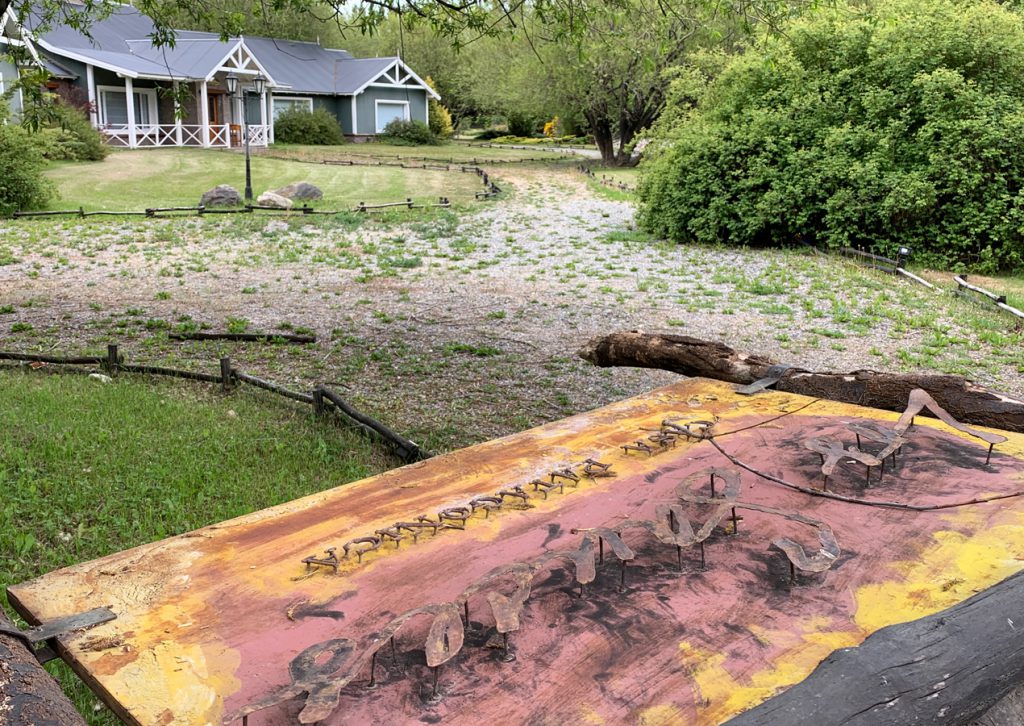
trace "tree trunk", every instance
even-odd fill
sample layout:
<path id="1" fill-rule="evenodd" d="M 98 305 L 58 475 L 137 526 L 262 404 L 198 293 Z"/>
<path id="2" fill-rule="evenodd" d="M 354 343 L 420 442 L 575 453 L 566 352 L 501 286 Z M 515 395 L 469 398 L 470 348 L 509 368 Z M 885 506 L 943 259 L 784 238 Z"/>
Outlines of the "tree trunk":
<path id="1" fill-rule="evenodd" d="M 610 165 L 614 165 L 615 161 L 615 149 L 611 126 L 606 119 L 589 119 L 591 128 L 591 132 L 600 151 L 603 163 Z"/>
<path id="2" fill-rule="evenodd" d="M 1024 682 L 1024 655 L 1017 623 L 1024 622 L 1024 573 L 1019 573 L 942 612 L 907 623 L 890 626 L 873 633 L 858 647 L 838 650 L 827 657 L 806 679 L 749 711 L 727 722 L 727 726 L 887 726 L 921 725 L 967 726 Z M 1019 712 L 1016 720 L 1006 722 L 1021 724 Z"/>
<path id="3" fill-rule="evenodd" d="M 863 370 L 847 373 L 813 372 L 796 367 L 782 374 L 774 388 L 778 390 L 892 411 L 905 410 L 911 389 L 922 388 L 955 418 L 964 423 L 987 426 L 1014 432 L 1024 432 L 1024 402 L 977 386 L 959 376 L 922 374 L 896 374 Z M 684 336 L 651 334 L 633 331 L 616 333 L 590 340 L 578 352 L 579 357 L 601 367 L 628 366 L 662 369 L 688 376 L 700 376 L 738 384 L 748 384 L 773 374 L 769 370 L 774 362 L 768 358 L 735 350 L 721 343 Z"/>
<path id="4" fill-rule="evenodd" d="M 6 726 L 85 726 L 85 722 L 61 690 L 57 682 L 42 667 L 24 643 L 15 637 L 0 633 L 0 722 Z M 13 627 L 2 608 L 0 608 L 0 627 Z"/>

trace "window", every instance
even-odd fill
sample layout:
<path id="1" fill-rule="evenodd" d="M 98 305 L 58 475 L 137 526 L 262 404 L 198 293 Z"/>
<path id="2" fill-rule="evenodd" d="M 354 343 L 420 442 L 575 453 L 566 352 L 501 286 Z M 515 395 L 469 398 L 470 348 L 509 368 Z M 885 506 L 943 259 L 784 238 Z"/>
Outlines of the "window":
<path id="1" fill-rule="evenodd" d="M 313 103 L 312 98 L 306 97 L 273 97 L 273 119 L 275 120 L 283 113 L 294 108 L 299 108 L 311 112 L 313 111 Z"/>
<path id="2" fill-rule="evenodd" d="M 406 101 L 375 100 L 376 120 L 376 133 L 383 133 L 387 124 L 394 120 L 409 120 L 410 116 L 409 111 L 409 103 Z"/>
<path id="3" fill-rule="evenodd" d="M 128 121 L 126 91 L 122 88 L 99 86 L 99 115 L 101 125 L 120 126 L 126 126 Z M 157 98 L 155 89 L 138 89 L 133 92 L 136 125 L 143 126 L 154 125 L 158 123 L 157 109 Z"/>

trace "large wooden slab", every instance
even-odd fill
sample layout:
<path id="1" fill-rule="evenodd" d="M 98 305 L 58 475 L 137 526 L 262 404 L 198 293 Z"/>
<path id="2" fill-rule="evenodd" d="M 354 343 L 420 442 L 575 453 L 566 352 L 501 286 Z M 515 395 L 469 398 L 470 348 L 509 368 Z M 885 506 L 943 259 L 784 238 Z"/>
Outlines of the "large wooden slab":
<path id="1" fill-rule="evenodd" d="M 709 442 L 692 442 L 652 456 L 620 450 L 666 419 L 719 419 L 717 443 L 744 462 L 799 484 L 820 487 L 819 458 L 802 446 L 807 435 L 829 434 L 854 443 L 847 425 L 859 419 L 893 422 L 897 415 L 822 401 L 786 416 L 811 400 L 782 392 L 738 397 L 727 384 L 692 379 L 602 409 L 410 466 L 211 527 L 59 571 L 9 589 L 12 602 L 30 621 L 46 620 L 108 604 L 118 620 L 62 642 L 67 660 L 127 722 L 143 724 L 215 724 L 289 683 L 289 661 L 316 643 L 343 637 L 361 643 L 409 608 L 450 601 L 495 567 L 577 547 L 582 536 L 570 530 L 653 517 L 656 504 L 675 501 L 675 488 L 689 472 L 730 465 Z M 486 647 L 495 622 L 484 600 L 473 601 L 466 644 L 439 674 L 439 699 L 430 699 L 432 674 L 424 660 L 425 623 L 399 633 L 395 651 L 380 651 L 375 690 L 364 688 L 369 672 L 343 689 L 325 724 L 438 722 L 475 724 L 496 718 L 502 723 L 719 723 L 801 680 L 831 651 L 858 644 L 881 627 L 934 613 L 1020 570 L 1024 559 L 1024 497 L 931 512 L 912 512 L 853 505 L 793 492 L 743 472 L 740 500 L 802 514 L 830 524 L 843 552 L 829 571 L 790 583 L 787 560 L 768 544 L 779 537 L 795 538 L 811 554 L 819 547 L 814 529 L 781 517 L 746 509 L 736 536 L 719 531 L 707 542 L 708 569 L 700 570 L 698 549 L 686 549 L 681 573 L 674 551 L 637 529 L 623 535 L 637 556 L 627 569 L 626 593 L 618 592 L 620 565 L 610 553 L 581 599 L 569 564 L 553 563 L 535 578 L 519 630 L 510 634 L 515 661 L 503 662 L 500 648 Z M 829 487 L 843 494 L 924 504 L 949 503 L 1024 488 L 1024 435 L 1011 435 L 985 466 L 985 447 L 936 421 L 919 417 L 895 472 L 863 492 L 864 468 L 841 464 Z M 529 499 L 529 507 L 476 514 L 462 530 L 442 531 L 343 562 L 338 575 L 321 570 L 308 577 L 300 559 L 378 529 L 577 464 L 590 457 L 609 463 L 617 475 Z M 305 702 L 301 697 L 251 714 L 249 724 L 294 724 Z"/>

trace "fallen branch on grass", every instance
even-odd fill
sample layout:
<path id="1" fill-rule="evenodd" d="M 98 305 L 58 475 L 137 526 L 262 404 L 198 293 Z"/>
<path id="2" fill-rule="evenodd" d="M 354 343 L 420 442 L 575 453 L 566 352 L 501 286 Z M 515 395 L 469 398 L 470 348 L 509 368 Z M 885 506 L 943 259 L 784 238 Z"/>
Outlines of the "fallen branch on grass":
<path id="1" fill-rule="evenodd" d="M 768 381 L 762 387 L 772 386 L 781 391 L 893 411 L 903 411 L 912 389 L 923 388 L 947 411 L 960 422 L 1024 433 L 1024 402 L 976 385 L 959 376 L 923 374 L 900 374 L 861 370 L 845 373 L 815 372 L 792 366 L 779 366 L 768 358 L 735 350 L 721 343 L 686 336 L 629 331 L 593 338 L 577 351 L 580 357 L 600 367 L 627 366 L 668 370 L 682 375 L 704 377 L 745 385 Z"/>
<path id="2" fill-rule="evenodd" d="M 313 335 L 276 333 L 242 333 L 192 332 L 173 332 L 168 334 L 168 338 L 172 340 L 225 340 L 245 342 L 284 342 L 300 344 L 315 343 L 317 338 Z"/>

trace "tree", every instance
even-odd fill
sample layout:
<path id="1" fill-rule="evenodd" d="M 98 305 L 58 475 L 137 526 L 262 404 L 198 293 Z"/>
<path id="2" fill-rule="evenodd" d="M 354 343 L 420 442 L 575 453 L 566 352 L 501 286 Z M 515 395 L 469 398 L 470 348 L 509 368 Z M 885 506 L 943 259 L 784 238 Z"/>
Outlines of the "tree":
<path id="1" fill-rule="evenodd" d="M 473 94 L 479 104 L 507 114 L 517 112 L 547 119 L 557 115 L 568 125 L 586 128 L 592 134 L 606 164 L 618 165 L 631 163 L 631 143 L 639 132 L 654 123 L 664 106 L 665 71 L 706 42 L 729 43 L 729 32 L 710 33 L 713 26 L 726 31 L 729 24 L 709 17 L 698 3 L 651 7 L 637 0 L 620 5 L 604 5 L 600 12 L 592 10 L 585 30 L 571 43 L 548 33 L 539 20 L 526 24 L 520 38 L 497 38 L 488 42 L 488 52 L 479 54 L 472 78 Z"/>
<path id="2" fill-rule="evenodd" d="M 153 20 L 155 27 L 153 39 L 157 44 L 174 44 L 174 28 L 179 27 L 183 17 L 191 18 L 191 22 L 228 36 L 246 33 L 255 22 L 272 23 L 277 15 L 310 18 L 321 22 L 334 21 L 340 28 L 356 28 L 366 32 L 376 29 L 394 15 L 422 23 L 457 47 L 478 37 L 519 31 L 528 20 L 540 23 L 554 40 L 576 39 L 593 28 L 593 22 L 609 10 L 635 12 L 637 0 L 487 0 L 188 0 L 135 0 L 134 6 Z M 85 31 L 94 19 L 108 14 L 122 4 L 116 0 L 0 0 L 0 15 L 12 7 L 19 22 L 35 16 L 33 27 L 42 28 L 62 23 Z M 775 27 L 799 6 L 816 6 L 819 0 L 733 0 L 726 12 L 750 28 L 756 22 Z M 722 12 L 719 0 L 699 0 L 701 6 L 713 13 Z M 670 4 L 655 3 L 665 14 L 674 12 Z"/>
<path id="3" fill-rule="evenodd" d="M 730 59 L 711 75 L 694 68 L 679 74 L 670 91 L 669 110 L 656 127 L 640 186 L 642 226 L 674 240 L 781 245 L 799 238 L 831 247 L 854 246 L 890 253 L 903 244 L 941 264 L 967 264 L 989 270 L 1024 266 L 1024 20 L 989 0 L 881 0 L 870 10 L 851 3 L 795 22 L 785 33 L 768 39 L 752 51 Z"/>

